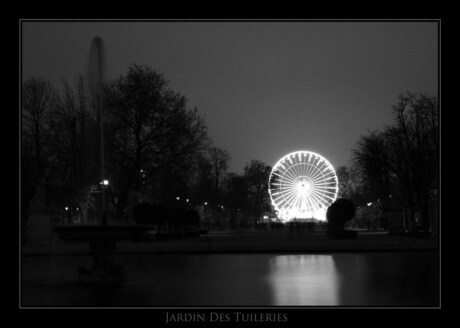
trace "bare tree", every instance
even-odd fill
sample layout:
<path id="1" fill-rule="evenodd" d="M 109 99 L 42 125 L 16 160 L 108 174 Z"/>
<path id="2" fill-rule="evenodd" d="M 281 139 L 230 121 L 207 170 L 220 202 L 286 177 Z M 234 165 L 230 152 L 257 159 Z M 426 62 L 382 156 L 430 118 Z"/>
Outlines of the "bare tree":
<path id="1" fill-rule="evenodd" d="M 255 219 L 259 219 L 262 213 L 264 206 L 269 197 L 268 190 L 268 182 L 271 171 L 271 167 L 267 165 L 261 161 L 253 160 L 245 166 L 244 173 L 248 186 L 248 192 L 253 200 L 253 214 Z"/>
<path id="2" fill-rule="evenodd" d="M 132 65 L 127 74 L 107 83 L 105 90 L 105 108 L 107 120 L 107 155 L 106 168 L 112 183 L 112 190 L 116 198 L 115 203 L 118 217 L 122 216 L 129 202 L 129 196 L 132 191 L 138 190 L 141 186 L 151 184 L 154 180 L 156 173 L 164 167 L 172 165 L 180 161 L 186 161 L 190 155 L 197 153 L 204 148 L 207 142 L 207 131 L 203 118 L 198 113 L 198 109 L 188 109 L 186 98 L 168 88 L 164 76 L 148 67 Z"/>
<path id="3" fill-rule="evenodd" d="M 438 189 L 439 179 L 439 111 L 437 97 L 406 92 L 405 94 L 400 95 L 398 103 L 393 108 L 396 124 L 386 131 L 387 139 L 392 150 L 391 162 L 393 171 L 400 182 L 404 201 L 409 209 L 410 222 L 415 226 L 415 213 L 420 212 L 420 226 L 428 227 L 428 209 L 431 199 L 432 191 Z"/>
<path id="4" fill-rule="evenodd" d="M 51 119 L 52 127 L 50 131 L 52 136 L 50 159 L 53 171 L 52 180 L 55 190 L 56 202 L 61 205 L 65 204 L 69 206 L 69 212 L 79 206 L 84 222 L 87 218 L 87 211 L 93 201 L 90 194 L 91 186 L 98 184 L 97 155 L 97 135 L 98 129 L 96 120 L 89 107 L 83 84 L 83 79 L 80 75 L 75 84 L 75 91 L 64 79 L 62 93 L 57 102 Z"/>
<path id="5" fill-rule="evenodd" d="M 47 177 L 47 148 L 50 140 L 49 135 L 50 123 L 49 125 L 50 114 L 55 103 L 56 93 L 50 82 L 40 78 L 31 77 L 22 84 L 21 97 L 21 206 L 22 242 L 25 243 L 26 227 L 28 220 L 28 214 L 31 202 L 35 195 L 40 197 L 40 203 L 46 203 L 46 195 L 42 192 L 37 193 L 37 189 L 43 191 Z"/>
<path id="6" fill-rule="evenodd" d="M 56 98 L 56 92 L 49 81 L 40 78 L 32 77 L 23 84 L 21 95 L 22 109 L 21 113 L 22 121 L 21 129 L 22 143 L 21 142 L 23 159 L 32 158 L 36 173 L 38 179 L 43 178 L 45 173 L 44 171 L 46 159 L 44 155 L 45 148 L 49 142 L 50 114 L 55 104 Z"/>
<path id="7" fill-rule="evenodd" d="M 367 192 L 370 199 L 381 202 L 384 215 L 386 217 L 391 205 L 389 196 L 391 192 L 394 181 L 392 177 L 391 165 L 390 161 L 391 153 L 385 133 L 377 131 L 365 136 L 361 136 L 358 142 L 357 148 L 353 149 L 353 166 L 360 178 L 364 188 Z"/>
<path id="8" fill-rule="evenodd" d="M 338 180 L 339 194 L 340 198 L 344 198 L 345 196 L 350 194 L 352 191 L 352 187 L 354 182 L 355 174 L 354 169 L 350 167 L 344 166 L 339 166 L 336 172 Z"/>
<path id="9" fill-rule="evenodd" d="M 415 94 L 408 92 L 399 96 L 398 102 L 393 109 L 395 124 L 380 132 L 373 132 L 366 136 L 362 136 L 358 141 L 357 148 L 353 150 L 354 163 L 364 183 L 373 194 L 374 198 L 380 198 L 385 213 L 391 205 L 389 196 L 395 190 L 399 190 L 400 200 L 405 208 L 408 209 L 410 227 L 419 225 L 425 228 L 429 227 L 429 205 L 436 201 L 439 184 L 439 111 L 437 97 Z M 417 213 L 420 218 L 419 222 L 415 222 Z"/>

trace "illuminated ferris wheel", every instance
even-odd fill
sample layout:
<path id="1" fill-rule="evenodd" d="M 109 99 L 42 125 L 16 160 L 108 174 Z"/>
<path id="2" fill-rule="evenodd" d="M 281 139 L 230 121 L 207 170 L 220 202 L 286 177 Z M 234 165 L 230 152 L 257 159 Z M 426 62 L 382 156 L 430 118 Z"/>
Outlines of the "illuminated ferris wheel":
<path id="1" fill-rule="evenodd" d="M 294 219 L 302 219 L 313 218 L 324 221 L 326 218 L 326 211 L 330 204 L 336 199 L 338 190 L 338 180 L 333 167 L 325 158 L 320 155 L 310 151 L 298 151 L 286 155 L 275 164 L 271 172 L 269 179 L 269 194 L 273 205 L 280 219 L 287 221 Z"/>

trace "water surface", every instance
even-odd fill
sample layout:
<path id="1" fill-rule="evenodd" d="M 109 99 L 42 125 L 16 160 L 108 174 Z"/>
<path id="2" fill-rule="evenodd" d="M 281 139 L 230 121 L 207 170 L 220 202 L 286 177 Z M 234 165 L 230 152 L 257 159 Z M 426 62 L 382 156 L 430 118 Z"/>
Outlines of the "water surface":
<path id="1" fill-rule="evenodd" d="M 367 253 L 312 254 L 198 254 L 176 255 L 169 254 L 147 255 L 117 255 L 116 263 L 124 265 L 126 273 L 126 284 L 117 288 L 103 288 L 79 284 L 76 282 L 78 266 L 91 266 L 90 256 L 48 256 L 24 257 L 22 263 L 22 306 L 151 306 L 156 307 L 189 306 L 395 306 L 438 306 L 438 258 L 435 252 L 372 252 Z"/>

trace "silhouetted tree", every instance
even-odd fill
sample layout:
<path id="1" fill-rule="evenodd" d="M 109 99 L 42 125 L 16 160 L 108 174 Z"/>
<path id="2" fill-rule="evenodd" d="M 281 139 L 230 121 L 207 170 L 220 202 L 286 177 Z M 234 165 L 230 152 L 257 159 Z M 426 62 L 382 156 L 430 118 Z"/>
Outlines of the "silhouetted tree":
<path id="1" fill-rule="evenodd" d="M 400 184 L 403 201 L 409 209 L 410 222 L 415 226 L 415 213 L 420 212 L 420 225 L 426 228 L 429 224 L 428 219 L 428 212 L 430 204 L 433 200 L 433 192 L 439 189 L 439 110 L 437 97 L 406 92 L 405 94 L 400 95 L 398 103 L 393 107 L 396 125 L 386 130 L 388 143 L 392 151 L 391 161 L 392 169 Z"/>
<path id="2" fill-rule="evenodd" d="M 394 187 L 394 182 L 390 159 L 392 150 L 389 146 L 386 133 L 375 131 L 377 132 L 370 132 L 369 135 L 361 136 L 358 142 L 357 148 L 353 149 L 353 162 L 354 168 L 360 176 L 363 188 L 373 201 L 381 200 L 383 213 L 386 218 L 390 205 L 390 197 L 391 191 Z"/>
<path id="3" fill-rule="evenodd" d="M 137 190 L 141 187 L 152 183 L 156 174 L 160 169 L 181 161 L 185 161 L 190 155 L 198 152 L 204 148 L 208 141 L 204 120 L 198 113 L 197 109 L 188 109 L 186 98 L 168 88 L 164 76 L 148 67 L 134 65 L 129 68 L 128 73 L 108 83 L 105 89 L 105 108 L 107 119 L 107 127 L 108 143 L 106 167 L 110 178 L 113 182 L 113 192 L 116 197 L 116 206 L 117 216 L 121 217 L 128 204 L 130 192 Z"/>
<path id="4" fill-rule="evenodd" d="M 50 125 L 50 114 L 55 104 L 56 96 L 56 91 L 49 82 L 41 78 L 31 77 L 23 83 L 21 91 L 21 205 L 22 241 L 25 242 L 25 237 L 26 227 L 28 220 L 28 213 L 31 201 L 35 195 L 38 183 L 45 185 L 47 178 L 47 171 L 48 158 L 47 149 L 50 139 L 49 133 Z"/>
<path id="5" fill-rule="evenodd" d="M 214 194 L 213 201 L 215 205 L 220 204 L 221 200 L 221 186 L 222 182 L 227 170 L 230 159 L 230 154 L 226 151 L 217 147 L 210 147 L 208 150 L 208 156 L 211 167 L 214 183 Z"/>
<path id="6" fill-rule="evenodd" d="M 252 200 L 252 211 L 255 219 L 260 219 L 262 212 L 266 207 L 265 205 L 269 197 L 268 190 L 268 182 L 271 170 L 271 167 L 267 165 L 261 161 L 253 160 L 245 166 L 244 171 L 244 176 L 247 182 L 248 190 L 249 195 Z"/>
<path id="7" fill-rule="evenodd" d="M 44 153 L 50 140 L 50 119 L 51 113 L 56 103 L 57 96 L 57 92 L 52 86 L 49 81 L 39 78 L 31 77 L 23 85 L 21 95 L 22 108 L 21 113 L 22 122 L 21 127 L 21 132 L 23 152 L 22 155 L 24 160 L 31 159 L 35 168 L 37 178 L 43 178 L 45 174 L 44 170 L 47 162 L 47 155 Z"/>
<path id="8" fill-rule="evenodd" d="M 100 180 L 97 151 L 99 132 L 94 111 L 90 106 L 86 95 L 82 76 L 76 80 L 75 91 L 64 79 L 62 93 L 56 102 L 55 108 L 52 112 L 50 134 L 52 138 L 50 145 L 50 165 L 52 169 L 51 188 L 54 192 L 54 201 L 60 205 L 70 205 L 69 211 L 76 206 L 80 207 L 84 221 L 86 221 L 87 211 L 94 201 L 91 195 L 91 186 L 97 185 Z"/>
<path id="9" fill-rule="evenodd" d="M 408 209 L 410 227 L 415 227 L 417 224 L 415 219 L 416 213 L 420 213 L 420 220 L 418 224 L 426 228 L 428 227 L 429 209 L 430 205 L 437 200 L 437 193 L 439 182 L 439 112 L 437 97 L 408 93 L 400 95 L 398 103 L 394 107 L 395 125 L 388 127 L 382 132 L 373 132 L 359 139 L 357 148 L 353 150 L 354 167 L 358 170 L 365 188 L 371 192 L 374 200 L 379 199 L 381 203 L 383 212 L 387 213 L 392 201 L 400 201 L 404 207 Z"/>
<path id="10" fill-rule="evenodd" d="M 354 181 L 355 174 L 353 169 L 349 167 L 343 166 L 339 166 L 336 172 L 336 175 L 337 173 L 339 192 L 338 193 L 341 198 L 344 198 L 346 194 L 351 194 L 353 190 L 352 188 Z"/>
<path id="11" fill-rule="evenodd" d="M 194 198 L 198 204 L 202 204 L 207 201 L 208 205 L 212 199 L 214 202 L 214 191 L 215 185 L 213 175 L 212 165 L 205 151 L 199 155 L 195 164 L 195 171 L 193 175 L 193 192 Z"/>

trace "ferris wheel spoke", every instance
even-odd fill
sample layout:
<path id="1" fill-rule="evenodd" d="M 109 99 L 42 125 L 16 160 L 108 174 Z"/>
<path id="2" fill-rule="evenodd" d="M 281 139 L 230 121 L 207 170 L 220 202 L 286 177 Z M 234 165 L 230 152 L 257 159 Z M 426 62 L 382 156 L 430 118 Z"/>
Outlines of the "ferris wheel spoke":
<path id="1" fill-rule="evenodd" d="M 314 195 L 309 195 L 310 201 L 311 201 L 313 210 L 315 210 L 319 209 L 319 205 L 320 203 L 322 207 L 324 205 L 321 200 L 317 199 L 314 197 L 312 196 Z"/>
<path id="2" fill-rule="evenodd" d="M 282 176 L 286 176 L 289 177 L 290 181 L 294 182 L 296 178 L 296 177 L 293 172 L 292 173 L 290 168 L 288 169 L 285 171 L 284 170 L 284 175 Z"/>
<path id="3" fill-rule="evenodd" d="M 321 176 L 320 178 L 325 181 L 328 180 L 330 179 L 328 178 L 334 178 L 334 176 L 327 172 L 320 172 Z"/>
<path id="4" fill-rule="evenodd" d="M 307 176 L 306 173 L 306 165 L 305 163 L 301 163 L 301 172 L 302 176 Z"/>
<path id="5" fill-rule="evenodd" d="M 302 176 L 299 165 L 299 163 L 296 163 L 296 164 L 292 166 L 292 171 L 296 178 L 300 177 L 301 176 Z"/>
<path id="6" fill-rule="evenodd" d="M 324 193 L 320 195 L 322 198 L 327 198 L 333 201 L 334 199 L 335 201 L 335 197 L 333 196 L 331 196 L 335 194 L 333 193 L 331 193 L 332 195 L 329 195 L 329 193 Z"/>
<path id="7" fill-rule="evenodd" d="M 273 199 L 274 202 L 276 206 L 280 207 L 280 208 L 284 207 L 281 205 L 286 204 L 287 204 L 287 202 L 283 196 L 279 197 L 275 199 Z"/>
<path id="8" fill-rule="evenodd" d="M 326 207 L 328 206 L 328 202 L 324 200 L 323 195 L 319 194 L 316 193 L 316 192 L 312 192 L 314 193 L 311 193 L 311 197 L 321 204 Z"/>
<path id="9" fill-rule="evenodd" d="M 312 192 L 315 192 L 317 195 L 326 194 L 324 193 L 329 194 L 334 194 L 336 190 L 337 189 L 331 188 L 317 188 Z"/>
<path id="10" fill-rule="evenodd" d="M 319 181 L 313 185 L 320 187 L 327 186 L 333 186 L 336 184 L 333 182 L 329 182 L 327 179 L 323 181 Z"/>
<path id="11" fill-rule="evenodd" d="M 285 199 L 289 197 L 290 197 L 291 194 L 296 194 L 291 190 L 287 190 L 283 192 L 280 192 L 281 198 Z"/>
<path id="12" fill-rule="evenodd" d="M 294 182 L 296 178 L 294 171 L 293 173 L 291 169 L 290 169 L 286 171 L 285 174 L 285 175 L 289 177 L 291 182 Z"/>
<path id="13" fill-rule="evenodd" d="M 285 172 L 280 180 L 281 183 L 285 184 L 290 183 L 292 184 L 294 182 L 294 178 L 289 175 L 288 176 Z"/>
<path id="14" fill-rule="evenodd" d="M 313 166 L 309 163 L 305 163 L 307 164 L 306 168 L 306 172 L 305 174 L 308 178 L 311 174 L 312 169 L 313 171 Z"/>
<path id="15" fill-rule="evenodd" d="M 290 189 L 288 188 L 292 189 L 292 184 L 285 184 L 282 183 L 278 184 L 278 188 L 277 186 L 276 189 Z"/>
<path id="16" fill-rule="evenodd" d="M 316 168 L 315 169 L 313 173 L 312 171 L 311 178 L 313 182 L 319 181 L 323 176 L 323 175 L 322 171 L 321 171 Z"/>
<path id="17" fill-rule="evenodd" d="M 292 204 L 295 197 L 296 197 L 296 193 L 292 192 L 288 194 L 288 197 L 286 197 L 286 201 L 290 204 Z"/>
<path id="18" fill-rule="evenodd" d="M 301 168 L 301 163 L 297 163 L 295 166 L 295 171 L 296 169 L 297 175 L 298 177 L 303 176 Z"/>
<path id="19" fill-rule="evenodd" d="M 313 208 L 314 204 L 313 206 L 313 202 L 310 196 L 311 195 L 306 195 L 306 201 L 308 204 L 308 209 L 309 209 Z"/>
<path id="20" fill-rule="evenodd" d="M 302 198 L 301 196 L 297 194 L 295 199 L 294 200 L 294 207 L 297 207 L 295 208 L 301 209 L 302 207 Z"/>
<path id="21" fill-rule="evenodd" d="M 310 171 L 309 174 L 310 179 L 313 181 L 315 181 L 317 178 L 321 173 L 321 172 L 318 168 L 313 166 Z"/>
<path id="22" fill-rule="evenodd" d="M 307 163 L 305 163 L 304 166 L 304 175 L 308 177 L 309 176 L 309 172 L 311 168 L 311 166 Z"/>
<path id="23" fill-rule="evenodd" d="M 280 178 L 281 180 L 286 179 L 285 175 L 286 176 L 285 172 L 287 171 L 280 172 L 280 171 L 276 172 L 273 172 L 273 174 L 274 174 Z M 279 172 L 281 173 L 278 173 Z"/>

